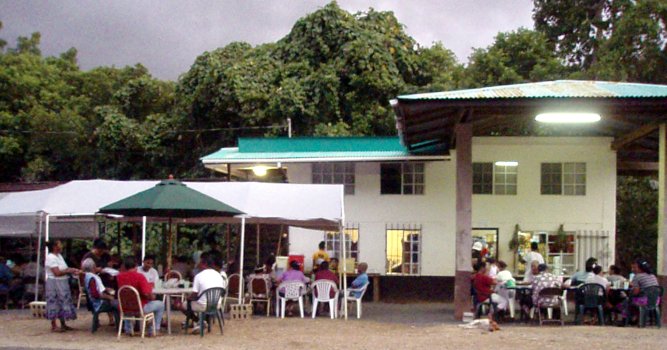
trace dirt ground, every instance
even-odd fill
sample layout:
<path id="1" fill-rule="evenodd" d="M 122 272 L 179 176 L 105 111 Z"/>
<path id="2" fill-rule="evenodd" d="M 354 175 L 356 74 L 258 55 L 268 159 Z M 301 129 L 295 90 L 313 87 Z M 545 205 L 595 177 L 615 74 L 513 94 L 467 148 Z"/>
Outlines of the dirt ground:
<path id="1" fill-rule="evenodd" d="M 197 335 L 185 335 L 180 330 L 181 314 L 172 318 L 175 334 L 146 339 L 124 336 L 118 341 L 112 327 L 106 326 L 107 318 L 103 316 L 101 329 L 94 335 L 90 333 L 91 314 L 84 310 L 80 310 L 78 319 L 69 324 L 77 330 L 64 333 L 51 333 L 48 321 L 41 319 L 32 319 L 28 310 L 10 311 L 0 311 L 0 349 L 25 349 L 29 348 L 62 349 L 250 349 L 312 349 L 318 344 L 329 344 L 326 348 L 339 349 L 466 349 L 474 347 L 480 349 L 557 349 L 579 347 L 590 349 L 662 349 L 667 338 L 667 329 L 648 329 L 567 325 L 563 327 L 516 324 L 501 324 L 502 331 L 490 333 L 477 329 L 462 329 L 452 319 L 451 305 L 434 303 L 422 304 L 397 304 L 369 303 L 364 306 L 364 317 L 360 320 L 331 320 L 327 317 L 278 319 L 271 317 L 255 316 L 249 320 L 226 320 L 224 334 L 220 335 L 218 327 L 202 338 Z"/>

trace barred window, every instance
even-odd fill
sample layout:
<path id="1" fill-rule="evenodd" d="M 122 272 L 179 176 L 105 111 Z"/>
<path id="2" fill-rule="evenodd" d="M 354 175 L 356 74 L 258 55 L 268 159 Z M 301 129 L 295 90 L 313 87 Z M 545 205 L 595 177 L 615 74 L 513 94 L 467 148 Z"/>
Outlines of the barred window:
<path id="1" fill-rule="evenodd" d="M 355 193 L 355 163 L 335 162 L 337 163 L 312 163 L 312 184 L 343 184 L 345 188 L 345 194 L 352 195 Z"/>
<path id="2" fill-rule="evenodd" d="M 391 225 L 386 227 L 386 274 L 392 274 L 417 275 L 421 274 L 421 225 Z"/>
<path id="3" fill-rule="evenodd" d="M 359 256 L 359 226 L 348 224 L 344 230 L 346 249 L 346 258 L 353 258 L 356 264 L 358 262 Z M 324 235 L 324 239 L 326 246 L 326 250 L 331 253 L 331 257 L 337 257 L 340 261 L 342 254 L 340 240 L 340 232 L 336 231 L 326 231 Z"/>
<path id="4" fill-rule="evenodd" d="M 381 194 L 389 194 L 420 195 L 424 194 L 424 187 L 425 183 L 424 172 L 424 163 L 412 163 L 407 162 L 403 163 L 387 163 L 381 164 Z"/>

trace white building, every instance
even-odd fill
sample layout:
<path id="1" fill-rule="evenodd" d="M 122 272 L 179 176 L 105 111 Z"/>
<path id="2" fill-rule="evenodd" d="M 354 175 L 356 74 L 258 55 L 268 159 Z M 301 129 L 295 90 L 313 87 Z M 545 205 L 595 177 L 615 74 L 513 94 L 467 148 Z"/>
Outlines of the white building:
<path id="1" fill-rule="evenodd" d="M 204 158 L 205 166 L 226 171 L 227 164 L 232 164 L 232 173 L 242 174 L 242 170 L 258 165 L 284 170 L 287 182 L 303 184 L 314 183 L 343 183 L 346 187 L 345 204 L 346 226 L 351 239 L 352 257 L 368 263 L 370 272 L 390 275 L 453 276 L 455 265 L 455 151 L 450 155 L 410 155 L 396 138 L 353 137 L 349 138 L 293 138 L 239 139 L 239 148 L 227 148 Z M 549 249 L 547 233 L 554 237 L 561 224 L 568 235 L 586 231 L 614 233 L 615 219 L 616 156 L 610 147 L 611 138 L 513 137 L 475 137 L 473 143 L 474 185 L 473 206 L 473 236 L 483 237 L 491 250 L 490 254 L 513 264 L 514 253 L 507 248 L 518 224 L 524 232 L 534 233 L 528 239 L 541 240 L 543 253 Z M 293 227 L 289 234 L 290 254 L 305 254 L 308 269 L 309 258 L 321 240 L 326 240 L 333 254 L 339 237 L 334 233 L 315 233 Z M 613 233 L 596 254 L 612 261 Z M 564 258 L 568 274 L 574 271 L 576 251 L 565 252 Z M 511 163 L 501 166 L 495 164 L 503 161 Z"/>

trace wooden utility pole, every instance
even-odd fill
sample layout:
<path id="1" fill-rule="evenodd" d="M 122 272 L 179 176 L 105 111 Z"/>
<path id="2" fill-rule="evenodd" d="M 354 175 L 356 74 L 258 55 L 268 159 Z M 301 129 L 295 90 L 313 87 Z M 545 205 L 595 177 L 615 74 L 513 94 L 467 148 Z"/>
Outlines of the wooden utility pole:
<path id="1" fill-rule="evenodd" d="M 657 275 L 659 283 L 664 289 L 667 289 L 667 259 L 664 257 L 667 252 L 667 125 L 663 123 L 659 127 L 659 196 L 658 227 L 657 268 Z M 661 302 L 661 316 L 663 323 L 667 321 L 667 303 Z"/>

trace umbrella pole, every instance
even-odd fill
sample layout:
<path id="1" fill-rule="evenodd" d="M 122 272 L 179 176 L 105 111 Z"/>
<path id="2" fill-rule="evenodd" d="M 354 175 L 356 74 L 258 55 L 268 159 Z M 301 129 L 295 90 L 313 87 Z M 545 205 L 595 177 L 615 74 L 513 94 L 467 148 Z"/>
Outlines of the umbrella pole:
<path id="1" fill-rule="evenodd" d="M 241 217 L 241 226 L 240 249 L 240 260 L 239 267 L 240 265 L 239 274 L 240 275 L 239 282 L 239 287 L 238 304 L 242 304 L 243 286 L 243 278 L 244 250 L 245 228 L 245 217 Z"/>
<path id="2" fill-rule="evenodd" d="M 143 216 L 142 219 L 142 244 L 141 259 L 143 263 L 143 261 L 145 257 L 146 249 L 146 232 L 147 220 L 146 216 Z"/>
<path id="3" fill-rule="evenodd" d="M 170 271 L 171 266 L 172 262 L 172 252 L 173 244 L 172 223 L 172 218 L 170 217 L 168 221 L 168 243 L 167 256 L 166 271 Z"/>

